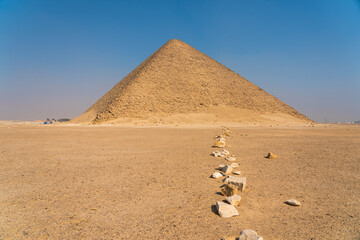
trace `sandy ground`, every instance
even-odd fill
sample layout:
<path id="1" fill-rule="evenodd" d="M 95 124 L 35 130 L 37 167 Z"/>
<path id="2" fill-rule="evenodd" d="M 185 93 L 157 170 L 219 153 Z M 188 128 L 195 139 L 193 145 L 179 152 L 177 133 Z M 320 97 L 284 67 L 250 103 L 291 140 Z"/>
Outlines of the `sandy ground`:
<path id="1" fill-rule="evenodd" d="M 243 229 L 254 229 L 265 239 L 360 239 L 360 126 L 344 126 L 284 128 L 233 128 L 233 136 L 229 141 L 231 153 L 236 154 L 242 175 L 247 177 L 248 187 L 242 194 L 242 201 L 238 209 L 241 215 L 223 220 L 214 210 L 214 203 L 225 198 L 218 193 L 222 181 L 209 178 L 215 168 L 226 160 L 210 156 L 213 135 L 220 133 L 220 128 L 174 128 L 156 127 L 148 128 L 97 126 L 72 127 L 68 126 L 4 126 L 0 127 L 0 239 L 220 239 L 225 236 L 238 234 Z M 292 197 L 302 202 L 302 207 L 292 207 L 282 203 Z M 263 158 L 269 151 L 279 155 L 278 159 L 270 160 Z"/>

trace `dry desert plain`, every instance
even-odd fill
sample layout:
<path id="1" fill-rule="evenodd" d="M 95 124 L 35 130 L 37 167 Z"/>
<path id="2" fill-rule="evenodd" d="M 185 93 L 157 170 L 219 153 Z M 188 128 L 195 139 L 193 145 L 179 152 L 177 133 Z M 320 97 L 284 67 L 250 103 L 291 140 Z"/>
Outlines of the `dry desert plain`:
<path id="1" fill-rule="evenodd" d="M 245 192 L 241 192 L 242 200 L 238 208 L 240 216 L 224 219 L 219 216 L 214 208 L 215 203 L 224 199 L 218 192 L 222 180 L 209 178 L 214 170 L 225 159 L 210 157 L 214 135 L 222 132 L 219 127 L 132 127 L 110 126 L 40 126 L 0 125 L 0 239 L 220 239 L 225 236 L 238 235 L 241 230 L 253 229 L 266 240 L 273 239 L 360 239 L 360 126 L 341 125 L 317 125 L 313 127 L 231 127 L 232 135 L 228 142 L 232 146 L 227 148 L 231 153 L 236 154 L 242 175 L 247 177 L 247 187 Z M 283 203 L 292 197 L 302 202 L 302 207 L 293 207 Z M 264 159 L 268 152 L 278 153 L 279 159 Z"/>

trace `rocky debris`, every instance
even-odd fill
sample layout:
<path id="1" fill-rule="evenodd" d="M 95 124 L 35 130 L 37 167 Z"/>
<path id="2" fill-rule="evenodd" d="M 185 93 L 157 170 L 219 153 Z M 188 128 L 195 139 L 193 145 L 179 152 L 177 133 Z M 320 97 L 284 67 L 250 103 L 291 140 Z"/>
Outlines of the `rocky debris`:
<path id="1" fill-rule="evenodd" d="M 225 159 L 225 160 L 230 161 L 236 161 L 236 158 L 233 156 L 227 156 Z"/>
<path id="2" fill-rule="evenodd" d="M 294 199 L 290 199 L 285 202 L 285 203 L 292 206 L 301 206 L 301 203 L 298 201 Z"/>
<path id="3" fill-rule="evenodd" d="M 230 155 L 230 152 L 227 150 L 224 149 L 220 152 L 225 156 Z"/>
<path id="4" fill-rule="evenodd" d="M 215 171 L 212 175 L 213 176 L 211 177 L 216 179 L 224 176 L 222 173 L 218 172 Z"/>
<path id="5" fill-rule="evenodd" d="M 237 175 L 241 175 L 241 171 L 233 171 L 233 174 Z"/>
<path id="6" fill-rule="evenodd" d="M 236 163 L 232 163 L 230 166 L 234 168 L 236 168 L 240 166 Z"/>
<path id="7" fill-rule="evenodd" d="M 250 230 L 244 230 L 240 232 L 240 235 L 239 240 L 262 240 L 264 239 L 255 232 L 256 231 Z"/>
<path id="8" fill-rule="evenodd" d="M 275 154 L 270 152 L 269 154 L 268 152 L 268 156 L 267 154 L 266 158 L 271 159 L 276 159 L 278 156 Z"/>
<path id="9" fill-rule="evenodd" d="M 216 204 L 216 208 L 219 214 L 222 218 L 226 218 L 239 215 L 239 213 L 235 207 L 229 204 L 219 201 L 217 201 Z"/>
<path id="10" fill-rule="evenodd" d="M 233 167 L 232 167 L 229 165 L 225 165 L 222 169 L 221 171 L 225 174 L 229 174 L 233 171 Z"/>
<path id="11" fill-rule="evenodd" d="M 239 204 L 241 200 L 241 196 L 237 194 L 235 194 L 233 195 L 225 198 L 227 199 L 225 199 L 226 201 L 227 202 L 232 205 L 235 206 L 239 205 Z"/>
<path id="12" fill-rule="evenodd" d="M 221 193 L 225 196 L 229 197 L 234 195 L 238 193 L 238 187 L 232 184 L 227 184 L 221 189 Z"/>
<path id="13" fill-rule="evenodd" d="M 238 188 L 238 190 L 243 191 L 245 189 L 246 185 L 246 177 L 230 176 L 228 176 L 228 177 L 224 179 L 224 183 L 228 184 L 232 184 L 237 186 Z"/>
<path id="14" fill-rule="evenodd" d="M 225 156 L 222 152 L 218 151 L 214 151 L 214 153 L 213 151 L 211 155 L 215 157 L 225 157 Z"/>

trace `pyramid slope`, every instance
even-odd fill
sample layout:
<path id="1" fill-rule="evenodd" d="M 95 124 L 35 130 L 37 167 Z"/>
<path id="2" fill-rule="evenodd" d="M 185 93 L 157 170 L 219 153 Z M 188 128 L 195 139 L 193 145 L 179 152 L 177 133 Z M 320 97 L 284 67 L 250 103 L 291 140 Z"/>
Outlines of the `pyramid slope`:
<path id="1" fill-rule="evenodd" d="M 155 115 L 171 115 L 195 113 L 203 113 L 216 114 L 217 109 L 245 110 L 244 114 L 233 116 L 239 120 L 247 114 L 276 116 L 277 115 L 288 116 L 301 122 L 312 122 L 308 118 L 287 105 L 221 64 L 182 41 L 173 39 L 169 41 L 148 58 L 110 90 L 83 114 L 72 122 L 102 123 L 119 119 L 140 119 Z"/>

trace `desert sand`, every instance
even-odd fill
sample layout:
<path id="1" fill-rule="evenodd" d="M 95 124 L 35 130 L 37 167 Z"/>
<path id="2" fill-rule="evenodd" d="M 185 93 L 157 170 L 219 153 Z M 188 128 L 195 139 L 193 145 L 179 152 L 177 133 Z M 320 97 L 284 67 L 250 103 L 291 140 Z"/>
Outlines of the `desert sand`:
<path id="1" fill-rule="evenodd" d="M 217 214 L 214 206 L 217 201 L 221 201 L 225 198 L 218 194 L 221 180 L 209 178 L 215 168 L 225 160 L 210 156 L 214 135 L 220 132 L 220 127 L 165 127 L 81 126 L 58 125 L 50 126 L 0 125 L 0 239 L 218 239 L 231 235 L 238 235 L 241 230 L 254 229 L 265 239 L 360 239 L 360 126 L 317 125 L 313 127 L 233 127 L 228 150 L 235 154 L 243 176 L 247 176 L 247 187 L 245 192 L 241 192 L 242 200 L 238 208 L 240 216 L 224 219 Z M 293 197 L 302 203 L 302 207 L 293 207 L 283 203 Z M 275 159 L 264 158 L 268 152 L 275 152 L 279 157 Z"/>

